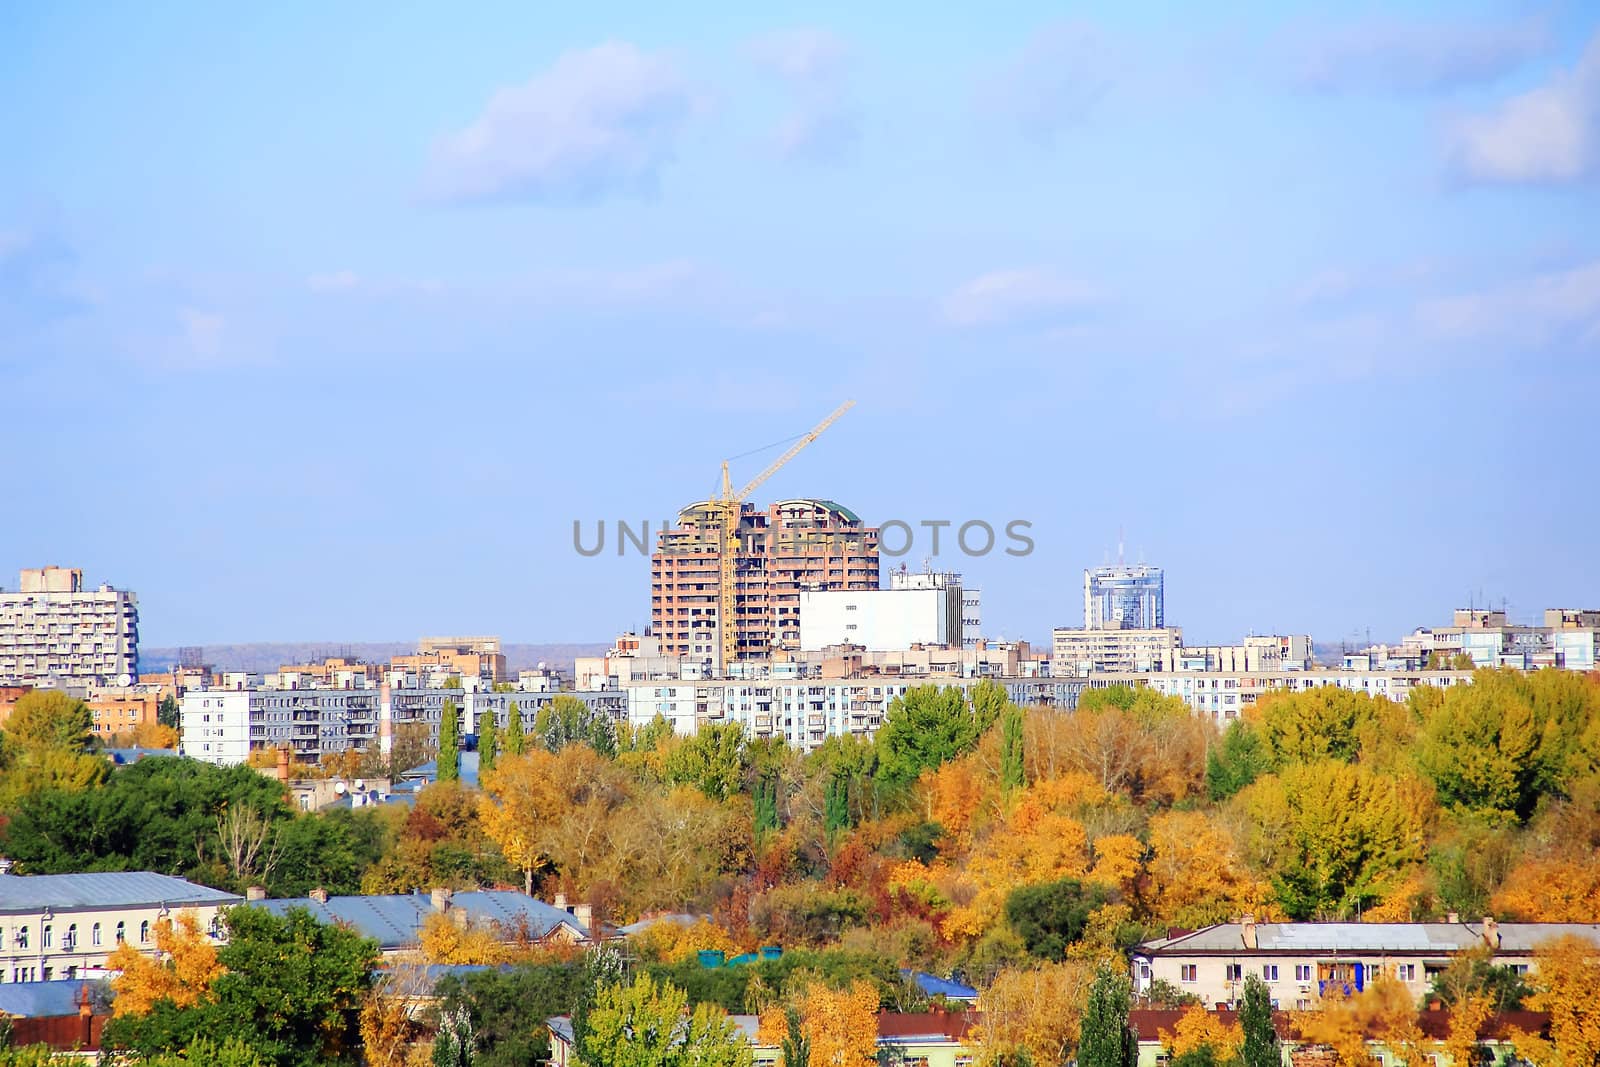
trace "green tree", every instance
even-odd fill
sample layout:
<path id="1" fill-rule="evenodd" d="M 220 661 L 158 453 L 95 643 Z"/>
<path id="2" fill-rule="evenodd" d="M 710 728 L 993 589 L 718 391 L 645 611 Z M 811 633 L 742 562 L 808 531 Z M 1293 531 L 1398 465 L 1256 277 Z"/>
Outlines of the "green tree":
<path id="1" fill-rule="evenodd" d="M 779 829 L 781 825 L 778 804 L 778 783 L 774 777 L 763 776 L 754 783 L 752 793 L 753 831 L 757 839 L 763 839 Z"/>
<path id="2" fill-rule="evenodd" d="M 526 736 L 523 725 L 521 712 L 518 702 L 510 701 L 508 709 L 508 725 L 504 748 L 507 755 L 522 755 L 526 750 Z"/>
<path id="3" fill-rule="evenodd" d="M 179 729 L 181 724 L 181 707 L 171 693 L 162 696 L 158 706 L 157 720 L 160 725 L 167 726 L 173 729 Z"/>
<path id="4" fill-rule="evenodd" d="M 581 1056 L 585 1067 L 751 1067 L 752 1049 L 736 1024 L 720 1009 L 702 1002 L 690 1013 L 685 992 L 669 983 L 658 984 L 648 973 L 639 973 L 631 984 L 605 985 L 598 990 L 594 1008 L 589 1012 Z"/>
<path id="5" fill-rule="evenodd" d="M 1270 769 L 1270 758 L 1266 752 L 1258 732 L 1243 720 L 1235 720 L 1224 733 L 1219 743 L 1207 756 L 1206 778 L 1208 793 L 1213 801 L 1223 801 L 1233 796 Z"/>
<path id="6" fill-rule="evenodd" d="M 967 701 L 959 688 L 927 685 L 913 688 L 892 702 L 876 737 L 879 752 L 882 779 L 890 788 L 905 788 L 925 770 L 935 768 L 972 750 L 993 721 L 989 716 L 1000 710 L 988 699 L 984 708 L 975 710 Z"/>
<path id="7" fill-rule="evenodd" d="M 535 736 L 548 751 L 555 752 L 570 743 L 587 744 L 600 754 L 609 758 L 614 757 L 618 750 L 616 724 L 609 716 L 576 697 L 566 694 L 558 694 L 546 705 L 540 709 L 535 722 Z"/>
<path id="8" fill-rule="evenodd" d="M 359 1014 L 362 999 L 371 986 L 373 969 L 379 959 L 377 944 L 344 927 L 322 924 L 305 909 L 293 909 L 280 916 L 260 907 L 240 905 L 223 912 L 228 938 L 218 950 L 218 961 L 224 969 L 207 996 L 192 1006 L 179 1007 L 169 1000 L 160 1001 L 148 1015 L 119 1015 L 106 1025 L 105 1045 L 146 1058 L 195 1048 L 198 1041 L 219 1034 L 228 1034 L 273 1067 L 317 1067 L 360 1062 Z"/>
<path id="9" fill-rule="evenodd" d="M 1137 1067 L 1137 1041 L 1129 1027 L 1128 1019 L 1131 1002 L 1130 982 L 1127 977 L 1103 962 L 1097 969 L 1082 1016 L 1077 1061 L 1079 1067 Z"/>
<path id="10" fill-rule="evenodd" d="M 835 772 L 828 780 L 824 798 L 824 835 L 830 846 L 841 833 L 849 829 L 852 823 L 849 801 L 849 783 L 847 777 Z"/>
<path id="11" fill-rule="evenodd" d="M 547 1028 L 528 1024 L 529 1019 L 538 1020 L 570 1012 L 585 974 L 581 962 L 531 963 L 444 976 L 435 989 L 443 1011 L 467 1011 L 477 1046 L 476 1067 L 520 1067 L 545 1061 L 550 1057 Z"/>
<path id="12" fill-rule="evenodd" d="M 478 745 L 480 773 L 493 769 L 497 753 L 497 734 L 494 711 L 486 708 L 479 714 L 478 735 Z"/>
<path id="13" fill-rule="evenodd" d="M 1359 753 L 1362 729 L 1376 716 L 1373 697 L 1334 686 L 1324 686 L 1295 693 L 1272 693 L 1262 697 L 1256 705 L 1259 721 L 1258 729 L 1271 766 L 1276 769 L 1291 763 L 1311 763 L 1326 759 L 1352 762 Z"/>
<path id="14" fill-rule="evenodd" d="M 1098 886 L 1087 886 L 1075 879 L 1068 878 L 1048 883 L 1020 886 L 1011 892 L 1005 902 L 1005 915 L 1032 955 L 1049 960 L 1062 960 L 1068 946 L 1081 939 L 1090 914 L 1107 900 L 1106 892 Z"/>
<path id="15" fill-rule="evenodd" d="M 780 1044 L 780 1054 L 782 1067 L 809 1067 L 811 1056 L 811 1044 L 803 1029 L 801 1014 L 792 1004 L 785 1008 L 785 1033 Z"/>
<path id="16" fill-rule="evenodd" d="M 1001 716 L 1001 789 L 1009 797 L 1026 787 L 1024 731 L 1024 715 L 1021 708 L 1008 702 Z"/>
<path id="17" fill-rule="evenodd" d="M 1277 1034 L 1273 1024 L 1270 992 L 1262 979 L 1252 971 L 1246 978 L 1239 1014 L 1239 1021 L 1243 1035 L 1241 1053 L 1242 1067 L 1281 1067 L 1282 1055 Z"/>
<path id="18" fill-rule="evenodd" d="M 469 1012 L 464 1008 L 446 1009 L 440 1011 L 440 1020 L 432 1051 L 431 1061 L 434 1067 L 475 1067 L 477 1046 Z"/>
<path id="19" fill-rule="evenodd" d="M 667 780 L 672 783 L 694 785 L 707 796 L 720 801 L 740 791 L 748 764 L 743 727 L 737 723 L 705 725 L 693 735 L 680 741 L 667 755 L 665 767 Z"/>
<path id="20" fill-rule="evenodd" d="M 443 704 L 439 734 L 439 745 L 436 759 L 437 773 L 437 780 L 441 782 L 451 782 L 458 781 L 460 776 L 458 707 L 453 699 L 447 698 Z"/>

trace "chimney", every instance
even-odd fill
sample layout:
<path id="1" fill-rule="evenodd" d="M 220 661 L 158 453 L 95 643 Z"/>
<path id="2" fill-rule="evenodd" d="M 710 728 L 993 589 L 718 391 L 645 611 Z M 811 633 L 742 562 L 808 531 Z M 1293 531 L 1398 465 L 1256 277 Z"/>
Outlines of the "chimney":
<path id="1" fill-rule="evenodd" d="M 247 901 L 264 901 L 267 897 L 267 892 L 264 887 L 257 885 L 247 886 L 246 895 Z"/>
<path id="2" fill-rule="evenodd" d="M 447 887 L 436 887 L 431 892 L 431 900 L 434 910 L 441 913 L 447 912 L 451 905 L 453 891 Z"/>
<path id="3" fill-rule="evenodd" d="M 1253 951 L 1258 949 L 1258 940 L 1256 920 L 1253 914 L 1246 914 L 1240 920 L 1242 938 L 1245 949 Z"/>
<path id="4" fill-rule="evenodd" d="M 1459 913 L 1454 911 L 1447 912 L 1446 921 L 1451 924 L 1458 924 L 1460 921 Z"/>
<path id="5" fill-rule="evenodd" d="M 564 911 L 569 911 L 566 895 L 562 892 L 558 892 L 554 895 L 553 906 L 558 909 Z"/>
<path id="6" fill-rule="evenodd" d="M 1488 916 L 1483 919 L 1483 937 L 1490 948 L 1497 951 L 1500 947 L 1501 939 L 1497 921 L 1493 916 Z"/>
<path id="7" fill-rule="evenodd" d="M 308 895 L 311 900 L 320 904 L 326 904 L 329 898 L 329 896 L 325 888 L 319 886 L 311 890 Z"/>
<path id="8" fill-rule="evenodd" d="M 572 914 L 579 924 L 587 931 L 592 931 L 593 915 L 592 905 L 584 904 L 578 904 L 573 907 Z"/>
<path id="9" fill-rule="evenodd" d="M 288 782 L 290 777 L 289 770 L 290 761 L 289 757 L 289 753 L 287 749 L 279 749 L 277 752 L 276 773 L 276 777 L 279 782 L 284 783 Z"/>

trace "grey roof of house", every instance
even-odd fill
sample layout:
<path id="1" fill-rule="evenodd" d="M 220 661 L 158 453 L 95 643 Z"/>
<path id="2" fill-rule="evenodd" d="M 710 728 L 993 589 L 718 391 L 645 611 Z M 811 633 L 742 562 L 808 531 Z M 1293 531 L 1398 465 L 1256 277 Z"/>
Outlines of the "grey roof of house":
<path id="1" fill-rule="evenodd" d="M 82 990 L 98 983 L 87 980 L 57 980 L 49 981 L 0 984 L 0 1017 L 7 1016 L 30 1018 L 78 1015 Z"/>
<path id="2" fill-rule="evenodd" d="M 671 913 L 648 917 L 618 928 L 618 932 L 624 936 L 634 936 L 662 923 L 668 923 L 684 927 L 692 926 L 703 919 L 709 922 L 709 916 L 703 916 L 687 913 Z"/>
<path id="3" fill-rule="evenodd" d="M 460 751 L 459 756 L 460 783 L 465 786 L 477 786 L 479 781 L 479 753 L 475 751 Z M 402 772 L 401 779 L 405 781 L 436 782 L 438 778 L 437 759 L 432 759 Z"/>
<path id="4" fill-rule="evenodd" d="M 192 883 L 180 878 L 148 872 L 100 872 L 50 875 L 0 875 L 0 913 L 19 913 L 40 911 L 47 907 L 59 909 L 131 907 L 153 905 L 231 904 L 240 900 L 239 896 Z"/>
<path id="5" fill-rule="evenodd" d="M 1397 953 L 1427 955 L 1449 955 L 1485 944 L 1483 923 L 1374 923 L 1330 922 L 1322 923 L 1261 923 L 1256 926 L 1257 948 L 1248 950 L 1244 944 L 1242 923 L 1219 924 L 1185 934 L 1144 942 L 1137 951 L 1149 955 L 1278 953 L 1293 954 L 1332 953 Z M 1559 936 L 1574 935 L 1600 944 L 1600 924 L 1528 923 L 1504 922 L 1498 924 L 1501 953 L 1529 953 L 1540 943 Z"/>
<path id="6" fill-rule="evenodd" d="M 330 896 L 325 904 L 308 898 L 276 899 L 249 903 L 281 915 L 296 907 L 310 911 L 319 921 L 347 925 L 361 934 L 376 940 L 385 952 L 417 944 L 419 933 L 427 918 L 435 912 L 430 894 L 402 894 L 365 896 Z M 449 910 L 463 912 L 471 923 L 494 923 L 513 931 L 521 929 L 525 920 L 528 937 L 537 940 L 546 937 L 564 922 L 587 939 L 590 931 L 571 914 L 516 891 L 464 891 L 453 894 Z"/>

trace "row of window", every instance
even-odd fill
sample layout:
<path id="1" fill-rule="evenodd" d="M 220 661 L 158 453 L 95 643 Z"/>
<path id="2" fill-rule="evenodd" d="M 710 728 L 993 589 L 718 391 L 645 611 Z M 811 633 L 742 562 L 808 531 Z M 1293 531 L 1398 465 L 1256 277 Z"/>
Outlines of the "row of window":
<path id="1" fill-rule="evenodd" d="M 1406 963 L 1390 965 L 1394 977 L 1406 982 L 1414 982 L 1417 976 L 1416 964 Z M 1315 967 L 1309 964 L 1295 964 L 1293 981 L 1300 983 L 1308 983 L 1314 981 Z M 1231 982 L 1242 981 L 1245 975 L 1245 965 L 1232 963 L 1224 965 L 1225 980 Z M 1198 966 L 1194 964 L 1180 964 L 1180 981 L 1189 983 L 1198 982 Z M 1276 964 L 1263 964 L 1260 969 L 1263 980 L 1270 983 L 1280 981 L 1280 967 Z M 1369 980 L 1377 979 L 1384 971 L 1385 964 L 1353 964 L 1366 967 L 1365 977 Z"/>
<path id="2" fill-rule="evenodd" d="M 31 927 L 23 924 L 13 931 L 12 942 L 14 949 L 25 950 L 30 949 Z M 78 936 L 78 923 L 70 923 L 64 931 L 60 948 L 64 951 L 73 951 L 77 948 Z M 54 924 L 43 924 L 41 930 L 41 949 L 48 950 L 54 948 Z M 102 923 L 94 922 L 90 929 L 90 947 L 99 947 L 102 943 Z M 123 943 L 126 935 L 126 922 L 117 921 L 114 933 L 116 943 Z M 146 944 L 150 941 L 150 921 L 143 921 L 140 926 L 140 941 Z M 0 945 L 4 945 L 4 930 L 0 928 Z"/>

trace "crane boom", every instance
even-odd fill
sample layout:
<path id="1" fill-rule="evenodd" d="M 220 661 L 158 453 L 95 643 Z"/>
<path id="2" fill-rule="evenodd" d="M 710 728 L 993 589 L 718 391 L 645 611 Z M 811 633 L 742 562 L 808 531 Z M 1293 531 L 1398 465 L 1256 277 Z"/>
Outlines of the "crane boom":
<path id="1" fill-rule="evenodd" d="M 736 603 L 736 559 L 739 548 L 738 523 L 742 503 L 760 486 L 818 437 L 856 403 L 848 399 L 796 442 L 782 455 L 736 493 L 732 490 L 727 460 L 722 463 L 722 494 L 713 504 L 720 517 L 721 529 L 721 547 L 718 626 L 720 631 L 721 665 L 723 675 L 737 656 L 738 647 L 735 615 Z"/>

